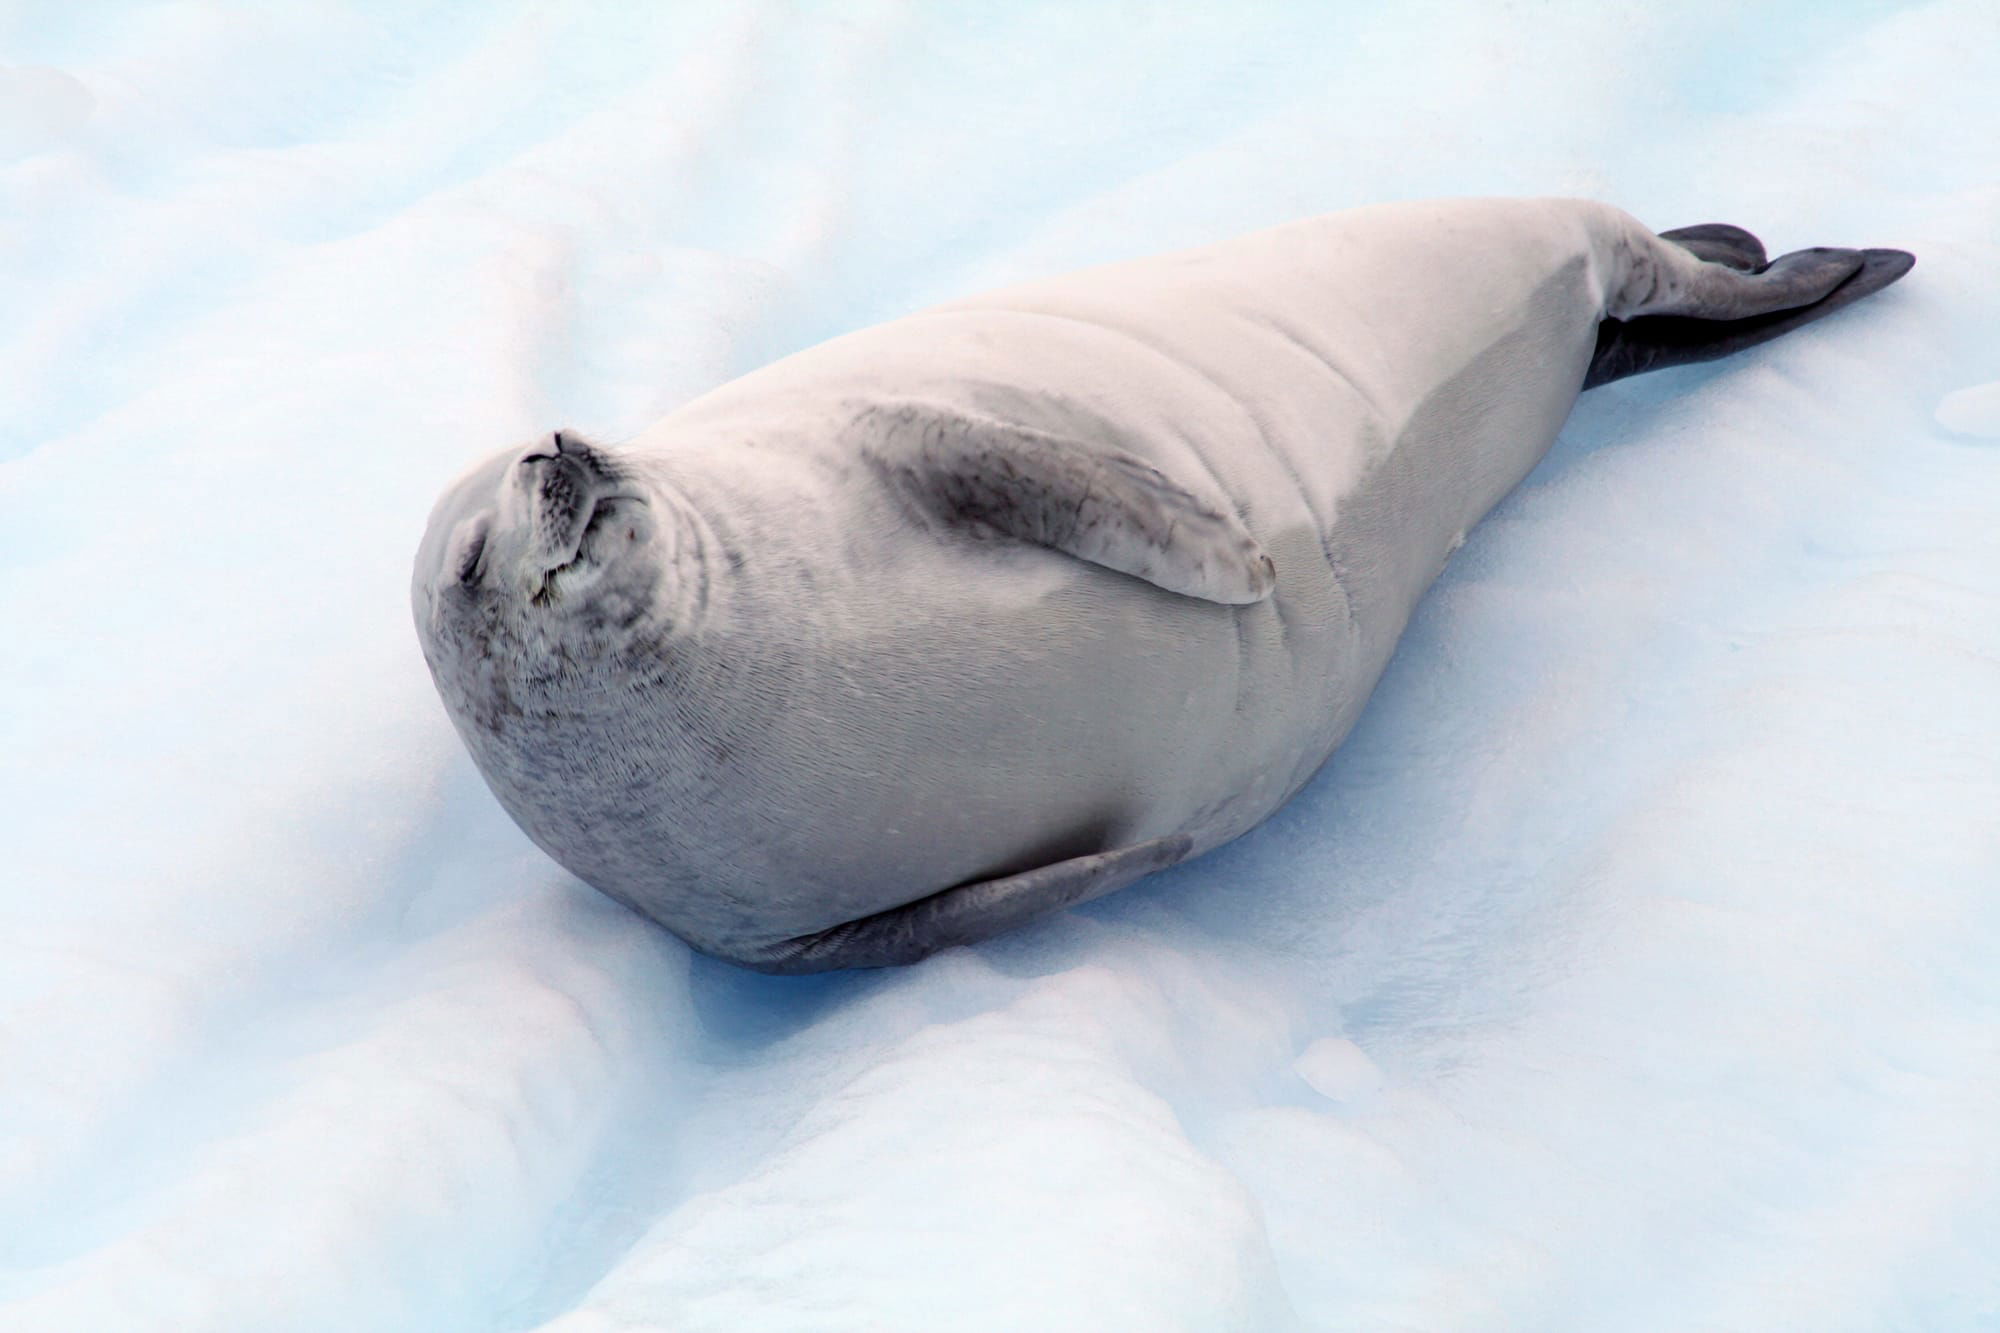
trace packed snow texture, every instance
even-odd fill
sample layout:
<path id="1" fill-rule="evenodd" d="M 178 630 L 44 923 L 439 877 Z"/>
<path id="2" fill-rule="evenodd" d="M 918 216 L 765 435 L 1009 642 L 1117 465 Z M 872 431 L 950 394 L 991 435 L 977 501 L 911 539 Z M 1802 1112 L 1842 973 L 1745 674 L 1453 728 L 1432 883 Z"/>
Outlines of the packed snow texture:
<path id="1" fill-rule="evenodd" d="M 6 870 L 0 912 L 0 1325 L 12 1333 L 609 1330 L 1974 1329 L 2000 1317 L 2000 445 L 2000 9 L 1987 0 L 1922 3 L 1349 4 L 77 5 L 44 0 L 0 13 L 0 483 Z M 1627 381 L 1584 397 L 1550 459 L 1472 536 L 1427 600 L 1353 739 L 1300 799 L 1241 843 L 1101 902 L 907 970 L 781 980 L 712 963 L 585 888 L 530 847 L 482 787 L 436 702 L 407 620 L 407 567 L 433 497 L 470 460 L 560 424 L 615 441 L 712 384 L 840 331 L 993 284 L 1383 199 L 1483 193 L 1593 195 L 1663 227 L 1730 220 L 1773 245 L 1896 244 L 1921 256 L 1913 276 L 1870 302 L 1730 362 Z"/>

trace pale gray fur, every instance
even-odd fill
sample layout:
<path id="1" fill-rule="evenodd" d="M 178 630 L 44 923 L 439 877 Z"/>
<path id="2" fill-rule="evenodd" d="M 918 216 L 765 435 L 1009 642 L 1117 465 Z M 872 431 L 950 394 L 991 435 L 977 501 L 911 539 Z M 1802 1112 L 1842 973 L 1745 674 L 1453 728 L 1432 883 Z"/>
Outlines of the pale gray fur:
<path id="1" fill-rule="evenodd" d="M 1854 251 L 1806 252 L 1758 273 L 1704 260 L 1604 205 L 1559 199 L 1390 205 L 1296 223 L 1208 248 L 1024 284 L 837 339 L 715 390 L 612 455 L 564 438 L 489 460 L 446 493 L 416 561 L 417 629 L 449 712 L 496 796 L 537 842 L 576 874 L 720 957 L 780 972 L 903 962 L 1105 892 L 1246 832 L 1301 787 L 1350 729 L 1418 599 L 1467 530 L 1543 456 L 1578 393 L 1602 320 L 1660 313 L 1732 319 L 1814 302 L 1855 270 Z"/>

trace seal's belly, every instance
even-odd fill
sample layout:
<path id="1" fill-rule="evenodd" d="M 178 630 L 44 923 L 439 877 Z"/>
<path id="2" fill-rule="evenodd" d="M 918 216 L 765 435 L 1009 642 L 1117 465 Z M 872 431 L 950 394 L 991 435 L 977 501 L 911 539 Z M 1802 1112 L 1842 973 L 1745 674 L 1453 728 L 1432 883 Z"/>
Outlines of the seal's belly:
<path id="1" fill-rule="evenodd" d="M 1268 767 L 1243 733 L 1239 700 L 1255 691 L 1237 608 L 1196 601 L 1051 553 L 1014 544 L 976 543 L 926 554 L 904 577 L 882 577 L 867 597 L 852 596 L 841 633 L 817 640 L 783 705 L 769 711 L 754 743 L 732 753 L 723 789 L 759 792 L 760 804 L 796 812 L 789 826 L 747 825 L 725 806 L 701 812 L 716 840 L 705 851 L 757 907 L 741 927 L 774 939 L 805 934 L 951 887 L 1160 836 L 1253 800 Z M 1229 821 L 1247 828 L 1262 812 Z"/>

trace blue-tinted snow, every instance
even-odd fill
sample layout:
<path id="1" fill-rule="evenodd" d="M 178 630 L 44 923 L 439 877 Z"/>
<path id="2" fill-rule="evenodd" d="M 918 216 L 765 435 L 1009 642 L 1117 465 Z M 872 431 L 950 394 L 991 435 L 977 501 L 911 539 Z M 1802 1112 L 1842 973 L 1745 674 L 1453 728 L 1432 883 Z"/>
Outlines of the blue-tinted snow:
<path id="1" fill-rule="evenodd" d="M 2000 12 L 1987 0 L 1919 4 L 847 5 L 63 5 L 0 14 L 0 590 L 5 863 L 0 946 L 0 1326 L 16 1333 L 788 1329 L 1968 1329 L 2000 1326 L 2000 425 Z M 975 287 L 1379 199 L 1462 193 L 1584 193 L 1665 226 L 1728 219 L 1773 243 L 1901 244 L 1922 257 L 1913 278 L 1865 306 L 1731 363 L 1618 384 L 1583 401 L 1550 461 L 1471 539 L 1421 612 L 1358 732 L 1320 781 L 1263 831 L 1193 866 L 1009 938 L 893 974 L 761 979 L 702 959 L 584 889 L 529 847 L 480 787 L 432 695 L 404 611 L 407 565 L 432 497 L 470 458 L 559 423 L 614 438 L 769 356 Z"/>

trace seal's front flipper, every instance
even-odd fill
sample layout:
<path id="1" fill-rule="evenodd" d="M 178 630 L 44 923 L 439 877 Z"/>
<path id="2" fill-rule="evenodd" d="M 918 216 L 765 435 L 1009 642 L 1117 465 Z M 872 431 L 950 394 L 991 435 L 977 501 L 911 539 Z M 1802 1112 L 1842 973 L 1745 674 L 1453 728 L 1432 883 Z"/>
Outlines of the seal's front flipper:
<path id="1" fill-rule="evenodd" d="M 1733 318 L 1712 315 L 1650 314 L 1627 319 L 1606 319 L 1600 324 L 1597 346 L 1582 388 L 1588 389 L 1644 372 L 1717 359 L 1756 346 L 1831 313 L 1893 283 L 1914 265 L 1914 256 L 1894 249 L 1870 249 L 1857 252 L 1811 251 L 1785 256 L 1760 274 L 1729 273 L 1739 283 L 1755 284 L 1791 265 L 1790 285 L 1809 291 L 1814 283 L 1824 282 L 1829 256 L 1855 255 L 1846 275 L 1817 298 Z M 1705 267 L 1719 268 L 1719 259 Z"/>
<path id="2" fill-rule="evenodd" d="M 1226 604 L 1252 604 L 1270 596 L 1275 580 L 1274 566 L 1227 501 L 1204 479 L 1184 485 L 1132 454 L 1098 443 L 1072 439 L 930 404 L 907 403 L 868 408 L 857 422 L 866 450 L 902 492 L 935 521 L 985 535 L 1002 535 L 1060 551 L 1190 597 Z"/>
<path id="3" fill-rule="evenodd" d="M 1013 875 L 961 885 L 899 907 L 790 941 L 745 964 L 766 973 L 789 974 L 914 963 L 941 949 L 974 942 L 1011 929 L 1031 919 L 1105 895 L 1185 859 L 1193 847 L 1191 837 L 1182 833 L 1110 851 L 1079 857 Z"/>

